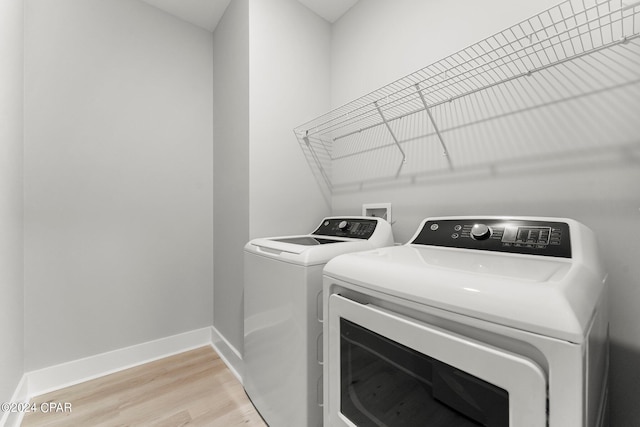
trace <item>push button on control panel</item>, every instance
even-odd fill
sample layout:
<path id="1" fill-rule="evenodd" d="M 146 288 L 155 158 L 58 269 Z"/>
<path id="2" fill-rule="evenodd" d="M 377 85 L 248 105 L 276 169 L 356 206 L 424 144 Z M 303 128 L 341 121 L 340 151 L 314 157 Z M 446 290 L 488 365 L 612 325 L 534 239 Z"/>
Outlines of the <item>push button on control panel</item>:
<path id="1" fill-rule="evenodd" d="M 555 229 L 551 229 L 549 243 L 552 245 L 559 245 L 561 244 L 562 236 L 562 232 L 560 229 L 554 228 Z"/>

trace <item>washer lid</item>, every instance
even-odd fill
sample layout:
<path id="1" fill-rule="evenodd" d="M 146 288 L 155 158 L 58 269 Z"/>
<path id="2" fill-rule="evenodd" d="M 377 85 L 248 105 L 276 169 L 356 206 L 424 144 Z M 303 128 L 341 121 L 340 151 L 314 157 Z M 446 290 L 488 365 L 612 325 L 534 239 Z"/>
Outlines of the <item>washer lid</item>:
<path id="1" fill-rule="evenodd" d="M 332 258 L 339 255 L 359 251 L 363 251 L 380 247 L 393 245 L 393 236 L 390 224 L 380 218 L 350 217 L 329 217 L 324 219 L 312 234 L 285 236 L 253 239 L 245 245 L 245 252 L 272 258 L 282 261 L 306 266 L 324 264 Z"/>
<path id="2" fill-rule="evenodd" d="M 339 243 L 339 240 L 321 238 L 309 236 L 298 236 L 296 237 L 291 237 L 275 238 L 270 240 L 278 242 L 290 243 L 298 245 L 307 246 L 315 246 L 324 244 L 328 244 Z"/>
<path id="3" fill-rule="evenodd" d="M 377 247 L 368 240 L 340 238 L 328 239 L 320 239 L 333 242 L 322 244 L 318 242 L 312 244 L 310 239 L 319 240 L 316 236 L 306 235 L 300 235 L 298 236 L 286 236 L 274 238 L 264 238 L 254 239 L 245 245 L 245 252 L 253 253 L 259 255 L 276 259 L 280 261 L 292 263 L 306 266 L 313 265 L 324 264 L 336 256 L 352 252 L 363 251 L 373 249 Z"/>

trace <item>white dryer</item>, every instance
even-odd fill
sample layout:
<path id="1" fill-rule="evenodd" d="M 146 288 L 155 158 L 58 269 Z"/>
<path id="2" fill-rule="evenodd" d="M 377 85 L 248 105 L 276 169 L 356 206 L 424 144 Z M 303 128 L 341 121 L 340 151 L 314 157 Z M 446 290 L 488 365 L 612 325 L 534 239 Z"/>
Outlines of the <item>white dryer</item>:
<path id="1" fill-rule="evenodd" d="M 266 422 L 272 427 L 318 427 L 322 425 L 322 369 L 321 365 L 322 353 L 322 269 L 328 261 L 337 255 L 393 245 L 393 238 L 390 224 L 380 218 L 366 217 L 330 217 L 324 219 L 312 234 L 258 239 L 251 240 L 245 247 L 244 268 L 244 365 L 243 384 L 248 395 Z"/>
<path id="2" fill-rule="evenodd" d="M 426 426 L 594 427 L 606 424 L 608 377 L 608 319 L 604 272 L 596 248 L 594 234 L 586 227 L 570 219 L 528 217 L 450 217 L 425 219 L 409 244 L 336 257 L 324 269 L 324 417 L 326 426 Z"/>

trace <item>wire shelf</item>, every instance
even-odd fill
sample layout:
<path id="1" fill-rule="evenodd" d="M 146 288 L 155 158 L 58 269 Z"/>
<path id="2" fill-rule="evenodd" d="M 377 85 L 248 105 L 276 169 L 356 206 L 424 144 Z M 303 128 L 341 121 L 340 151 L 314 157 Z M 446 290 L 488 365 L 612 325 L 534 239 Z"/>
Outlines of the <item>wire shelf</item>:
<path id="1" fill-rule="evenodd" d="M 574 100 L 640 82 L 640 2 L 620 0 L 568 0 L 366 95 L 295 128 L 294 133 L 321 186 L 330 194 L 338 185 L 386 176 L 391 178 L 436 169 L 450 170 L 464 164 L 465 154 L 452 152 L 461 150 L 464 144 L 452 151 L 448 142 L 459 140 L 455 133 L 466 127 L 570 100 Z M 413 167 L 407 167 L 407 160 L 417 155 L 422 159 Z M 429 144 L 429 148 L 417 148 L 415 143 Z M 436 156 L 431 160 L 425 160 L 424 156 Z"/>

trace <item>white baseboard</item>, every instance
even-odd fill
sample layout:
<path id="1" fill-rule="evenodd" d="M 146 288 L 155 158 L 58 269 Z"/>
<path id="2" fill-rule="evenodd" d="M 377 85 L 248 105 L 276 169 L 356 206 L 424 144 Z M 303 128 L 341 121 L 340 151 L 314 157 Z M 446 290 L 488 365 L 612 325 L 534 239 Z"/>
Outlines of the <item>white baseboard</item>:
<path id="1" fill-rule="evenodd" d="M 243 362 L 241 353 L 213 326 L 211 328 L 211 341 L 214 349 L 241 384 L 243 383 L 242 374 L 243 376 Z"/>
<path id="2" fill-rule="evenodd" d="M 29 397 L 37 396 L 55 390 L 86 381 L 125 369 L 192 349 L 211 344 L 211 330 L 209 326 L 201 329 L 195 330 L 100 354 L 33 371 L 26 373 Z"/>
<path id="3" fill-rule="evenodd" d="M 25 373 L 17 387 L 12 398 L 11 402 L 27 402 L 32 398 L 53 391 L 146 363 L 196 348 L 208 345 L 212 346 L 226 365 L 242 384 L 242 357 L 240 353 L 215 327 L 211 326 L 108 352 Z M 0 420 L 0 426 L 9 427 L 18 427 L 22 420 L 24 413 L 2 413 Z"/>

